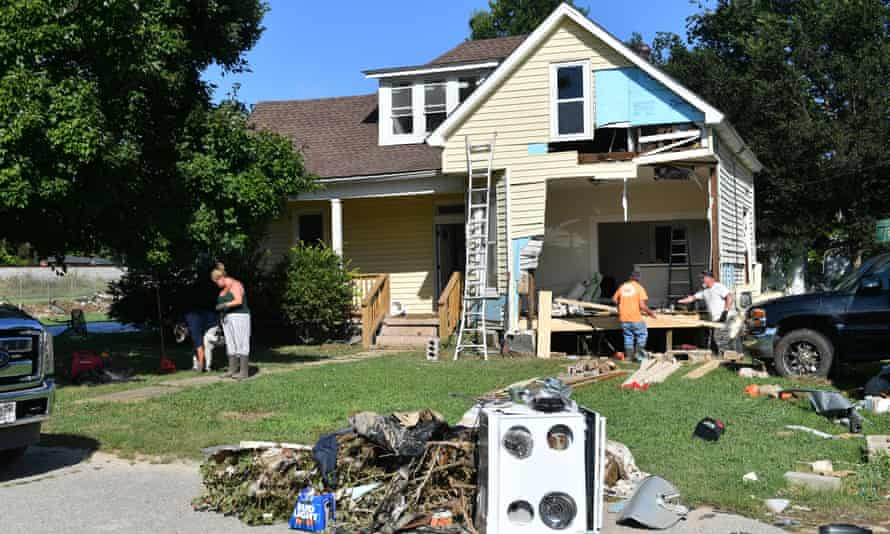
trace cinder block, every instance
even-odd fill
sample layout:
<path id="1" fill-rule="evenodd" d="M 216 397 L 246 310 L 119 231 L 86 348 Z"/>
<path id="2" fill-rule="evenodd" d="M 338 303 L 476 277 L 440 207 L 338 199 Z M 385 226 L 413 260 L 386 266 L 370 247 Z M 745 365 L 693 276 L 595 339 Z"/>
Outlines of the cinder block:
<path id="1" fill-rule="evenodd" d="M 805 487 L 817 491 L 833 491 L 841 489 L 841 479 L 838 477 L 817 475 L 812 473 L 792 472 L 785 472 L 784 477 L 790 485 Z"/>
<path id="2" fill-rule="evenodd" d="M 866 437 L 867 443 L 868 458 L 871 460 L 876 456 L 882 454 L 890 454 L 890 435 L 871 435 Z"/>

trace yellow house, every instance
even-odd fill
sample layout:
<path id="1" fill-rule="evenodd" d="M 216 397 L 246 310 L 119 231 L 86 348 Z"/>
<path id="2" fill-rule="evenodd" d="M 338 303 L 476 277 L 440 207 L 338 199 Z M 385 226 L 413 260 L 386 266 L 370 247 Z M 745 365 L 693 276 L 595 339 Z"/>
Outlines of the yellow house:
<path id="1" fill-rule="evenodd" d="M 662 302 L 691 290 L 699 270 L 713 270 L 729 285 L 759 285 L 759 269 L 755 254 L 753 176 L 762 166 L 722 114 L 571 6 L 562 4 L 530 35 L 466 42 L 423 65 L 368 70 L 365 75 L 380 82 L 377 94 L 317 100 L 257 103 L 252 116 L 254 124 L 291 136 L 305 155 L 308 169 L 320 176 L 325 189 L 290 199 L 288 216 L 271 226 L 268 247 L 274 257 L 299 240 L 326 242 L 368 277 L 359 296 L 369 304 L 367 292 L 387 292 L 391 302 L 417 320 L 390 320 L 378 341 L 399 344 L 435 325 L 443 336 L 454 327 L 455 274 L 464 270 L 468 175 L 467 144 L 493 142 L 487 289 L 491 319 L 505 330 L 515 329 L 523 310 L 521 293 L 532 279 L 536 288 L 566 294 L 593 288 L 606 293 L 632 270 L 640 270 L 653 302 Z M 521 261 L 531 243 L 543 243 L 535 265 Z M 365 324 L 368 338 L 377 334 L 378 321 Z M 375 311 L 381 319 L 390 309 Z"/>

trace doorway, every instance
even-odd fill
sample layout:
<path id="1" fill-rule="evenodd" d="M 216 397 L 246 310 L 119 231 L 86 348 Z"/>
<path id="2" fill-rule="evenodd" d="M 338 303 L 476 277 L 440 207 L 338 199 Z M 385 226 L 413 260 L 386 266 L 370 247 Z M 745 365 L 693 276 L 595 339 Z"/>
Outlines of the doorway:
<path id="1" fill-rule="evenodd" d="M 464 223 L 435 223 L 436 247 L 436 297 L 434 302 L 438 303 L 438 298 L 447 285 L 452 273 L 456 271 L 463 273 L 465 268 L 465 238 Z"/>

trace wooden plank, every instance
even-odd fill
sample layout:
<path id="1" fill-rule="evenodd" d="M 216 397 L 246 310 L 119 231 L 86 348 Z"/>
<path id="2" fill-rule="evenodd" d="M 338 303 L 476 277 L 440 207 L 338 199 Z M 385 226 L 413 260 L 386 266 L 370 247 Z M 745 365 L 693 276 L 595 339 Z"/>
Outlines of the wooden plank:
<path id="1" fill-rule="evenodd" d="M 721 362 L 718 360 L 710 360 L 701 365 L 685 375 L 683 378 L 686 379 L 695 380 L 700 378 L 706 375 L 715 370 L 721 366 Z"/>
<path id="2" fill-rule="evenodd" d="M 594 331 L 594 327 L 584 323 L 571 321 L 556 317 L 551 318 L 551 332 L 590 332 Z"/>
<path id="3" fill-rule="evenodd" d="M 691 318 L 681 315 L 662 313 L 655 319 L 648 317 L 643 318 L 650 328 L 666 328 L 683 327 L 696 328 L 700 327 L 721 328 L 725 326 L 723 323 L 714 322 Z M 557 303 L 602 311 L 606 311 L 617 315 L 617 307 L 561 298 L 553 300 Z"/>
<path id="4" fill-rule="evenodd" d="M 599 375 L 586 377 L 582 376 L 564 379 L 563 382 L 575 389 L 592 384 L 609 380 L 630 374 L 630 372 L 626 370 L 617 370 L 604 373 Z"/>
<path id="5" fill-rule="evenodd" d="M 540 291 L 538 294 L 538 317 L 537 358 L 550 358 L 551 334 L 552 295 L 550 291 Z"/>

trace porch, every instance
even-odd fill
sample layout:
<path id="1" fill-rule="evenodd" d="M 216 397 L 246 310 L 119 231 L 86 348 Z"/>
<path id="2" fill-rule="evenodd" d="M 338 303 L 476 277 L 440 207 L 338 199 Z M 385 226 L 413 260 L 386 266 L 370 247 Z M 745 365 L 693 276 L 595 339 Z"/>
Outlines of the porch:
<path id="1" fill-rule="evenodd" d="M 632 271 L 639 270 L 653 306 L 667 305 L 670 299 L 688 294 L 698 286 L 699 273 L 712 265 L 712 244 L 709 217 L 710 200 L 705 180 L 692 175 L 686 180 L 659 180 L 653 176 L 626 180 L 562 179 L 548 181 L 545 220 L 545 232 L 539 267 L 534 274 L 536 288 L 553 292 L 554 296 L 570 295 L 576 299 L 579 285 L 598 284 L 597 288 L 584 287 L 588 296 L 610 297 Z"/>

